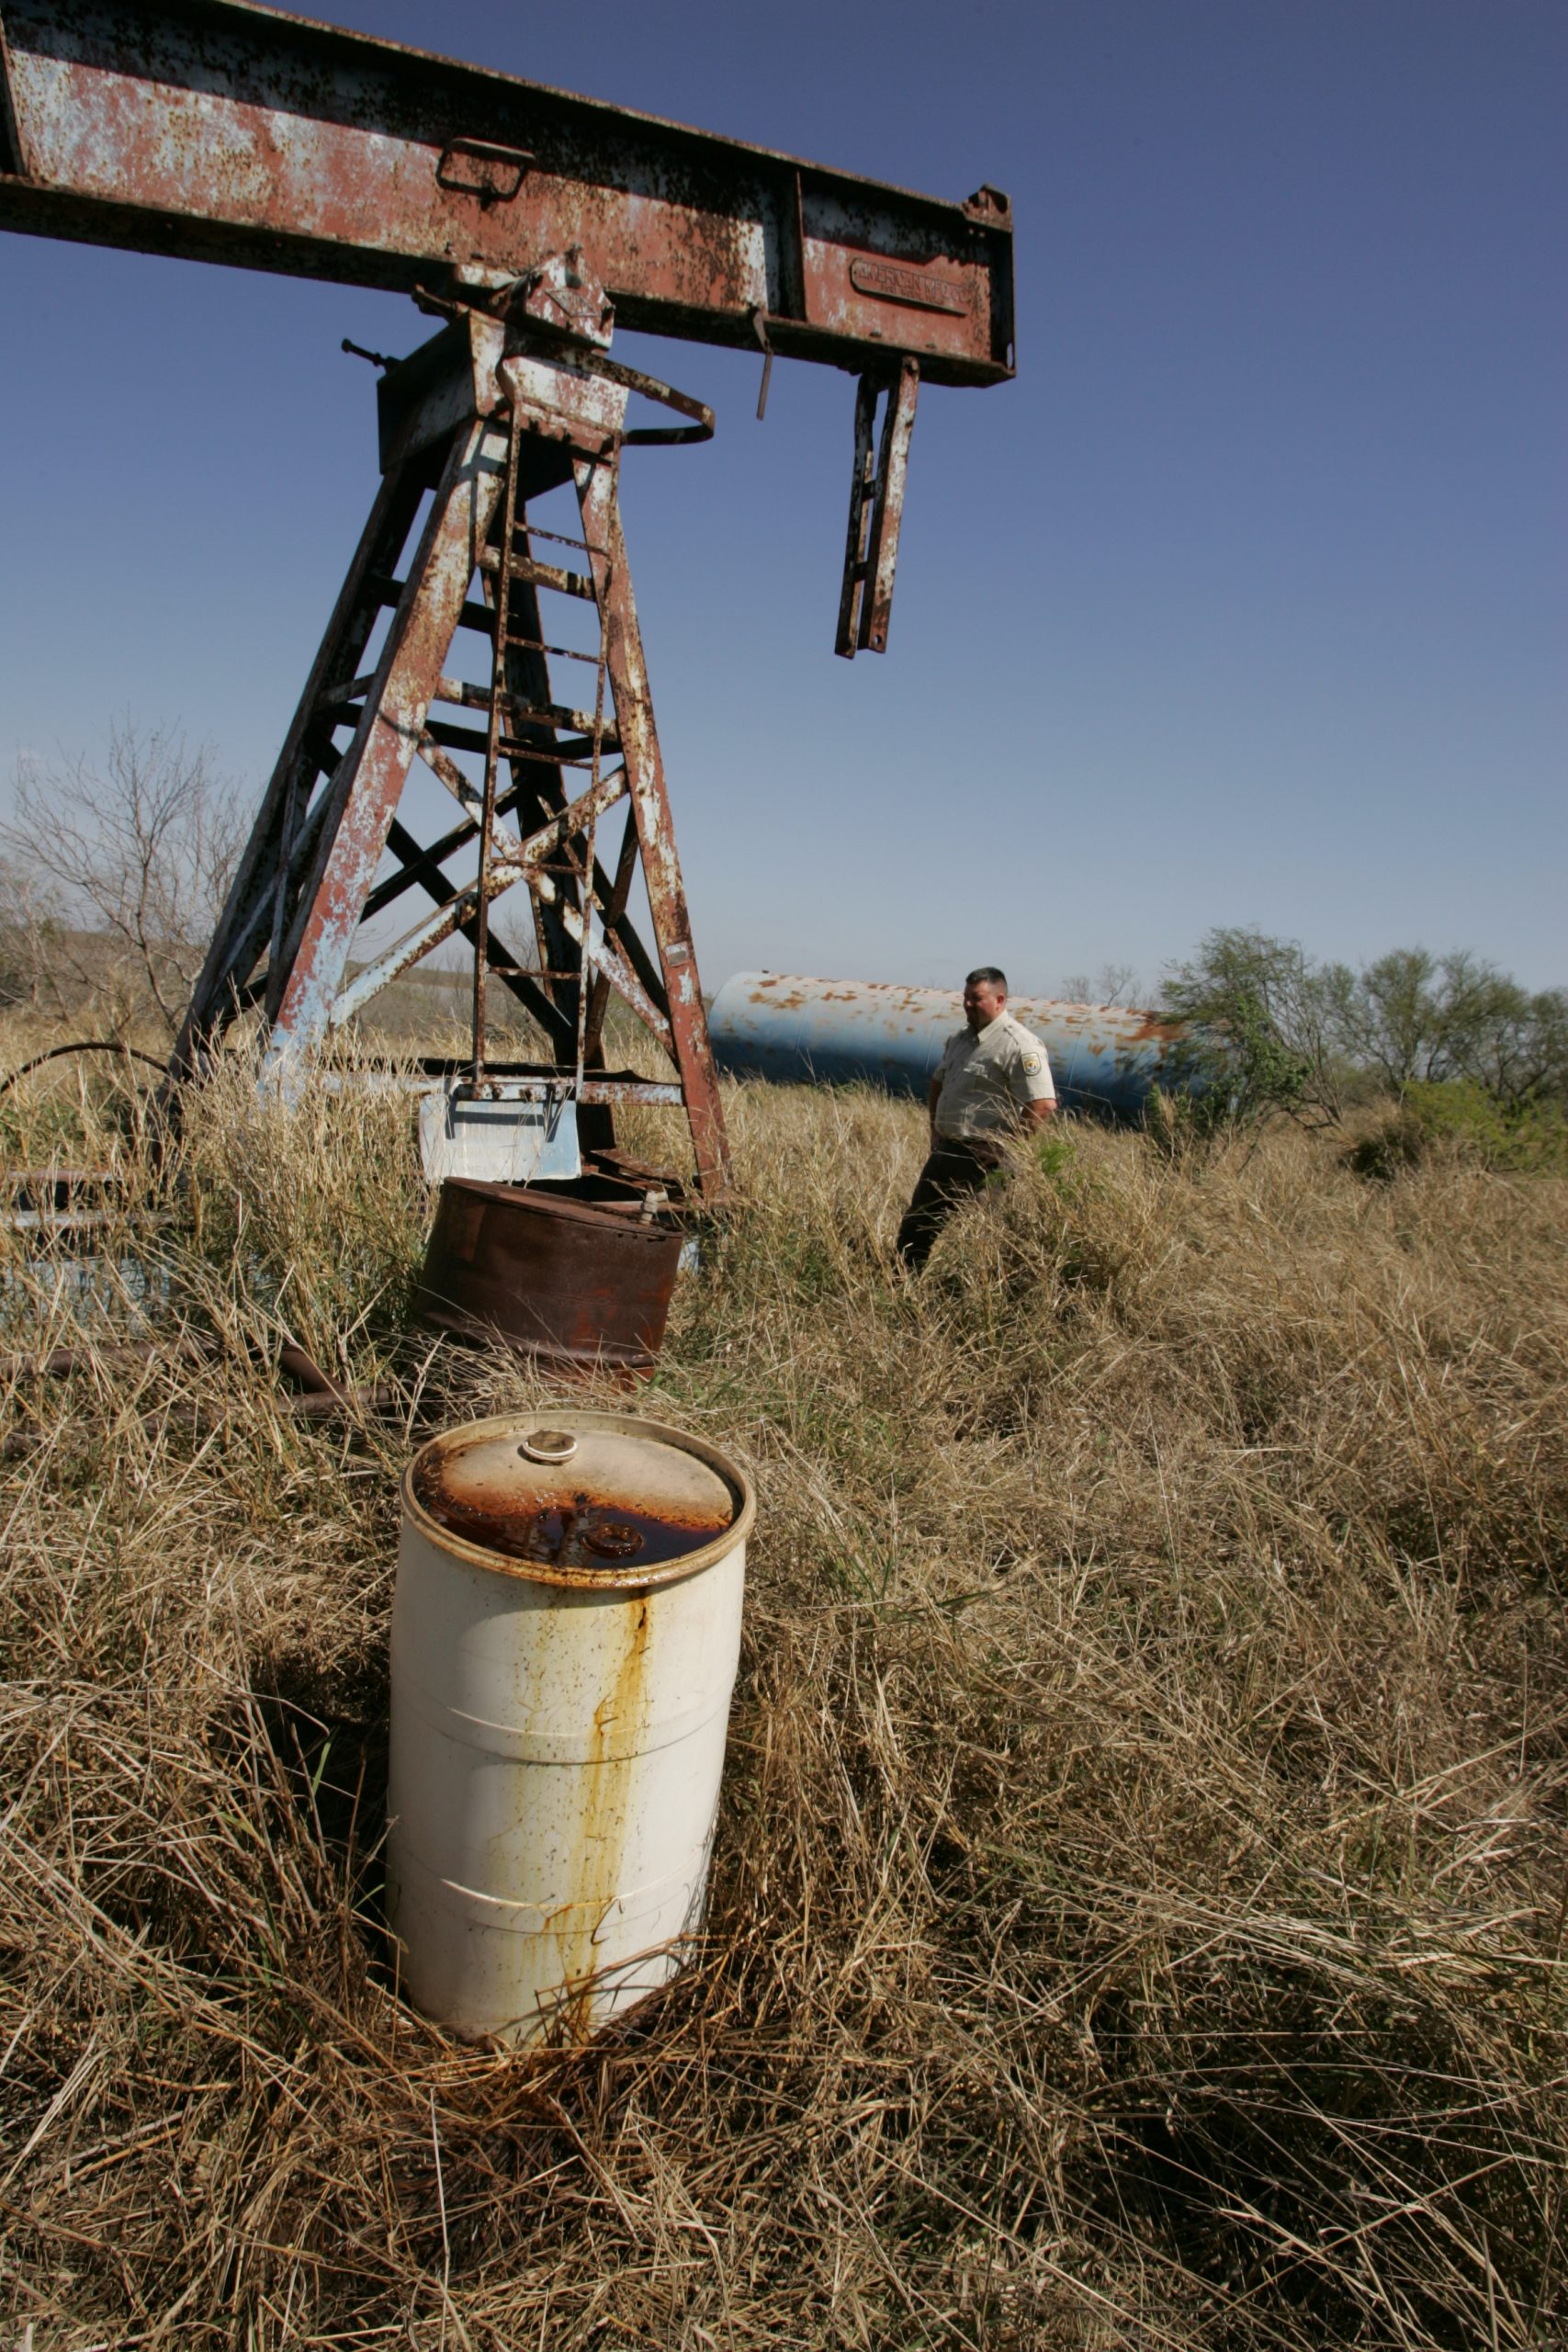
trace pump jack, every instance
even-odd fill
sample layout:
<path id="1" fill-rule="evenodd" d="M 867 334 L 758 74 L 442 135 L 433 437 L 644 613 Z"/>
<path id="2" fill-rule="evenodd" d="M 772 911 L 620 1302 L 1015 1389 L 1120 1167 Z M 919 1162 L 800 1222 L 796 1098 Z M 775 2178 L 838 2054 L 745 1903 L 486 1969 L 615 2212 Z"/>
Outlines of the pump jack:
<path id="1" fill-rule="evenodd" d="M 624 449 L 706 438 L 708 410 L 608 356 L 614 324 L 761 352 L 763 405 L 774 355 L 834 365 L 858 375 L 851 505 L 836 651 L 886 651 L 910 433 L 920 383 L 987 386 L 1013 373 L 1010 209 L 993 188 L 953 205 L 236 0 L 0 0 L 0 228 L 402 290 L 446 323 L 378 384 L 381 483 L 258 813 L 170 1062 L 172 1080 L 199 1073 L 236 1019 L 260 1018 L 266 1064 L 285 1077 L 389 982 L 455 934 L 474 950 L 471 1055 L 424 1073 L 447 1107 L 513 1103 L 550 1129 L 570 1110 L 584 1151 L 611 1151 L 616 1102 L 684 1104 L 703 1198 L 720 1193 L 728 1170 L 723 1121 L 617 505 Z M 526 1009 L 548 1043 L 549 1060 L 499 1064 L 490 1052 L 486 991 L 493 981 Z M 673 1073 L 658 1080 L 605 1065 L 606 1013 L 614 993 L 659 1044 Z M 416 756 L 451 795 L 453 822 L 424 843 L 400 820 L 398 803 Z M 427 910 L 391 944 L 350 964 L 360 926 L 412 897 Z M 521 884 L 532 909 L 526 950 L 496 930 L 497 901 Z M 570 487 L 581 536 L 543 530 L 529 504 Z M 488 679 L 476 686 L 447 666 L 459 628 L 488 647 Z M 634 393 L 684 421 L 627 428 Z M 550 616 L 592 607 L 584 645 Z M 640 872 L 652 944 L 627 911 Z M 559 696 L 552 660 L 581 681 Z"/>

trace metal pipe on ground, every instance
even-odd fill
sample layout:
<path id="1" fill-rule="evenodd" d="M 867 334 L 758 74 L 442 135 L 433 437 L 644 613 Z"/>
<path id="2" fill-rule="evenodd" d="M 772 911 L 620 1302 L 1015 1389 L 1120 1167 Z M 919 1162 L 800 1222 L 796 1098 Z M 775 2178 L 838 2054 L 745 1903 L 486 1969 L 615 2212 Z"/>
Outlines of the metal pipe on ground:
<path id="1" fill-rule="evenodd" d="M 222 1343 L 214 1337 L 185 1334 L 172 1340 L 161 1338 L 77 1348 L 61 1347 L 38 1354 L 0 1355 L 0 1385 L 69 1378 L 90 1373 L 132 1373 L 160 1365 L 213 1366 L 223 1356 Z M 375 1414 L 401 1408 L 402 1400 L 397 1389 L 387 1384 L 344 1385 L 323 1371 L 303 1348 L 288 1341 L 279 1347 L 276 1370 L 299 1392 L 282 1396 L 278 1401 L 295 1419 L 326 1421 L 342 1415 Z M 183 1402 L 199 1417 L 203 1400 L 187 1396 Z"/>
<path id="2" fill-rule="evenodd" d="M 959 991 L 745 971 L 728 979 L 714 1000 L 708 1025 L 720 1071 L 795 1083 L 870 1081 L 894 1093 L 923 1097 L 948 1037 L 964 1025 Z M 1186 1030 L 1147 1010 L 1089 1005 L 1030 997 L 1009 997 L 1008 1010 L 1045 1045 L 1062 1107 L 1122 1124 L 1140 1120 L 1156 1083 L 1168 1091 L 1191 1091 L 1192 1080 L 1176 1055 Z"/>

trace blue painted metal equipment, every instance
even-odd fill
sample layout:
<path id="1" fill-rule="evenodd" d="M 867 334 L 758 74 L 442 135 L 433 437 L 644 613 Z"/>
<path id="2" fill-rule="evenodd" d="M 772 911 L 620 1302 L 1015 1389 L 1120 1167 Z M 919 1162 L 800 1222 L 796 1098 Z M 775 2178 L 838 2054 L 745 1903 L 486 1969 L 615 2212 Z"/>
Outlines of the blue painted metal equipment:
<path id="1" fill-rule="evenodd" d="M 948 1037 L 964 1025 L 959 991 L 753 972 L 736 974 L 719 989 L 708 1021 L 718 1068 L 732 1074 L 757 1074 L 783 1082 L 870 1080 L 894 1092 L 923 1097 Z M 1189 1091 L 1191 1080 L 1174 1057 L 1186 1031 L 1147 1011 L 1010 996 L 1007 1009 L 1044 1043 L 1062 1106 L 1118 1121 L 1140 1119 L 1155 1083 L 1170 1091 Z"/>

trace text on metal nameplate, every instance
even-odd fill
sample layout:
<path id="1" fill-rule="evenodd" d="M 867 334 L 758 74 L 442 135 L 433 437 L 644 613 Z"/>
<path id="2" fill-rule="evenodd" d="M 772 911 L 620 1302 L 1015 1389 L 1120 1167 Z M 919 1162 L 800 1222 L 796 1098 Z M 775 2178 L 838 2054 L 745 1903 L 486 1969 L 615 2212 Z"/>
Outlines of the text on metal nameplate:
<path id="1" fill-rule="evenodd" d="M 886 261 L 859 256 L 851 259 L 850 278 L 855 289 L 878 298 L 961 315 L 970 309 L 968 288 L 932 274 Z"/>

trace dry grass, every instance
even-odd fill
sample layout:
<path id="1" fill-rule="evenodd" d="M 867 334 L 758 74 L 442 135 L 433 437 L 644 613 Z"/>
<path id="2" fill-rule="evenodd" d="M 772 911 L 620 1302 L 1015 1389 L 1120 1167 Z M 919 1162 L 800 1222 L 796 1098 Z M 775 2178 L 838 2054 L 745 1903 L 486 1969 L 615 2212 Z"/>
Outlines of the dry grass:
<path id="1" fill-rule="evenodd" d="M 375 1097 L 264 1113 L 239 1081 L 214 1089 L 158 1223 L 119 1237 L 157 1264 L 84 1299 L 35 1261 L 6 1272 L 7 1346 L 196 1327 L 222 1343 L 211 1372 L 177 1358 L 5 1394 L 0 2089 L 5 2301 L 35 2346 L 715 2347 L 1542 2347 L 1563 2342 L 1564 1973 L 1565 1188 L 1442 1165 L 1372 1188 L 1300 1136 L 1188 1166 L 1095 1132 L 967 1210 L 919 1284 L 890 1281 L 886 1247 L 919 1150 L 917 1114 L 872 1098 L 737 1091 L 740 1198 L 682 1293 L 650 1408 L 701 1427 L 753 1464 L 761 1498 L 705 1959 L 591 2050 L 515 2061 L 450 2045 L 393 1998 L 375 1912 L 395 1486 L 410 1425 L 299 1428 L 254 1360 L 282 1331 L 441 1417 L 530 1393 L 508 1363 L 427 1361 L 401 1324 L 426 1213 L 404 1112 Z M 51 1136 L 123 1153 L 139 1199 L 152 1197 L 107 1072 L 8 1114 L 15 1159 Z"/>

